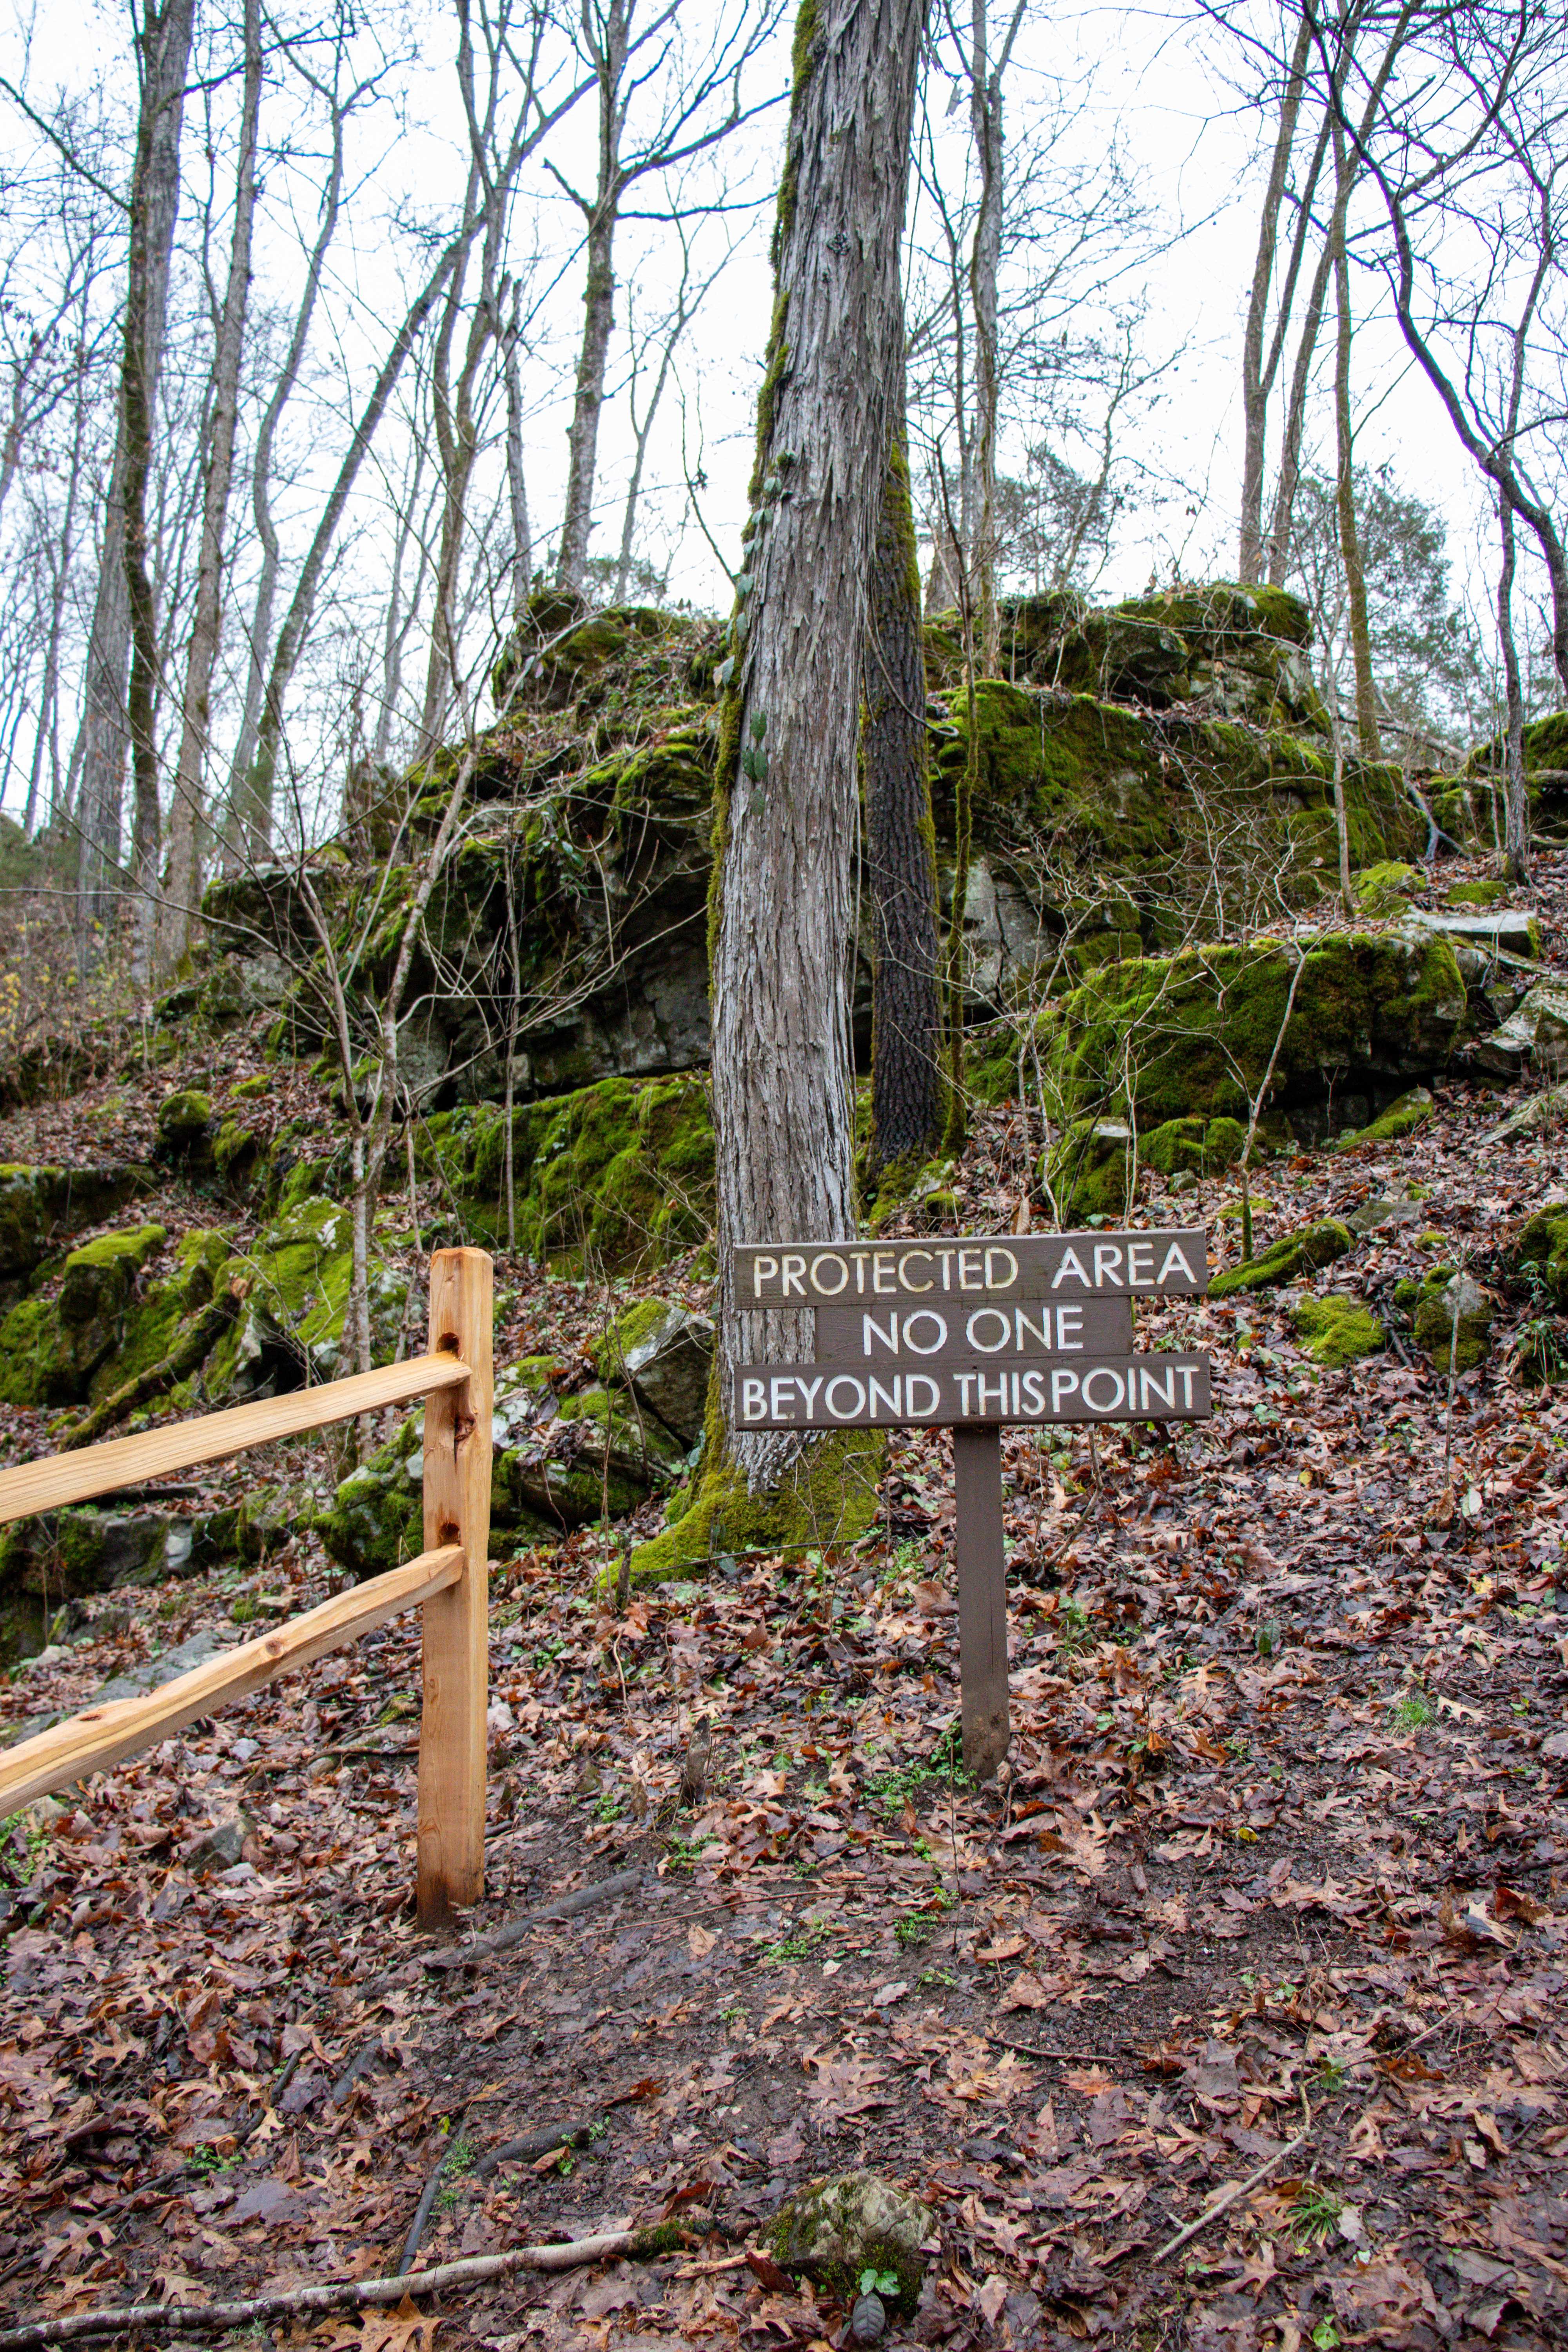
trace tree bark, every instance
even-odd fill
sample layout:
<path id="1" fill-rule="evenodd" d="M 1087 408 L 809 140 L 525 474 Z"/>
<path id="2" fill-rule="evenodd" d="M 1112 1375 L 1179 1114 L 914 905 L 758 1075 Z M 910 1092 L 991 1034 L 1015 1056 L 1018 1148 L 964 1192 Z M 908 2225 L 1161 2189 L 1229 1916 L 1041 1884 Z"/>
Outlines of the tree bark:
<path id="1" fill-rule="evenodd" d="M 200 900 L 205 767 L 210 742 L 210 696 L 222 625 L 222 567 L 237 424 L 239 373 L 247 331 L 256 186 L 255 165 L 263 72 L 259 0 L 244 0 L 245 78 L 230 266 L 215 344 L 210 436 L 195 613 L 188 653 L 181 740 L 170 814 L 167 887 L 157 901 L 156 967 L 168 976 L 190 948 Z"/>
<path id="2" fill-rule="evenodd" d="M 888 383 L 902 326 L 898 276 L 916 69 L 926 0 L 803 0 L 795 34 L 795 79 L 774 237 L 776 302 L 760 409 L 750 545 L 732 634 L 739 679 L 724 695 L 718 775 L 712 1057 L 721 1277 L 721 1391 L 727 1415 L 731 1370 L 749 1355 L 777 1355 L 806 1341 L 799 1316 L 739 1314 L 730 1282 L 733 1246 L 769 1238 L 847 1237 L 855 1228 L 848 983 L 853 939 L 856 738 L 867 586 L 887 463 Z M 791 1437 L 731 1432 L 730 1456 L 755 1488 L 794 1458 Z"/>
<path id="3" fill-rule="evenodd" d="M 610 0 L 594 57 L 598 90 L 598 173 L 594 200 L 587 213 L 584 321 L 569 436 L 569 467 L 557 575 L 561 586 L 583 592 L 592 524 L 598 429 L 614 318 L 614 242 L 622 186 L 619 149 L 626 108 L 622 88 L 629 44 L 632 0 Z"/>
<path id="4" fill-rule="evenodd" d="M 1381 760 L 1382 752 L 1372 663 L 1365 577 L 1356 515 L 1350 376 L 1352 329 L 1346 227 L 1351 175 L 1342 136 L 1336 123 L 1333 141 L 1336 178 L 1336 198 L 1332 238 L 1337 325 L 1335 356 L 1334 401 L 1336 429 L 1336 505 L 1342 556 L 1345 572 L 1360 752 L 1363 760 Z"/>
<path id="5" fill-rule="evenodd" d="M 1529 807 L 1523 749 L 1524 703 L 1512 617 L 1512 592 L 1516 564 L 1516 532 L 1513 513 L 1506 501 L 1500 501 L 1500 519 L 1502 555 L 1496 597 L 1505 688 L 1504 772 L 1505 780 L 1505 832 L 1503 859 L 1505 875 L 1511 883 L 1529 881 Z"/>
<path id="6" fill-rule="evenodd" d="M 1245 329 L 1242 367 L 1244 439 L 1237 580 L 1243 585 L 1252 585 L 1261 578 L 1263 556 L 1261 513 L 1268 405 L 1273 372 L 1264 366 L 1264 339 L 1284 193 L 1305 84 L 1304 73 L 1311 36 L 1310 22 L 1303 10 L 1281 101 L 1279 121 L 1261 213 L 1258 241 Z M 1283 301 L 1274 349 L 1276 364 L 1289 309 Z"/>
<path id="7" fill-rule="evenodd" d="M 513 622 L 519 629 L 526 626 L 532 580 L 533 562 L 523 457 L 523 407 L 519 358 L 520 327 L 515 293 L 512 316 L 508 328 L 504 349 L 504 369 L 507 404 L 507 430 L 506 447 L 508 490 L 513 547 Z"/>
<path id="8" fill-rule="evenodd" d="M 998 297 L 1004 199 L 1003 76 L 1017 18 L 994 70 L 989 60 L 985 0 L 971 0 L 971 119 L 979 173 L 980 194 L 971 259 L 970 288 L 975 327 L 975 398 L 972 576 L 979 625 L 980 656 L 987 675 L 994 675 L 1000 663 L 1000 632 L 996 588 L 996 453 L 999 394 Z"/>
<path id="9" fill-rule="evenodd" d="M 889 388 L 891 416 L 883 495 L 871 567 L 864 671 L 863 762 L 867 877 L 873 928 L 872 1102 L 871 1172 L 933 1148 L 942 1132 L 937 883 L 929 773 L 924 654 L 920 579 L 911 505 L 900 343 Z"/>
<path id="10" fill-rule="evenodd" d="M 130 244 L 117 440 L 106 506 L 101 562 L 85 678 L 79 807 L 80 908 L 84 951 L 92 952 L 88 934 L 108 925 L 118 888 L 126 749 L 139 738 L 127 683 L 135 607 L 139 606 L 142 669 L 135 687 L 140 723 L 138 792 L 153 803 L 139 809 L 134 862 L 145 860 L 150 831 L 155 861 L 157 813 L 155 761 L 151 745 L 151 709 L 155 688 L 155 630 L 145 551 L 145 497 L 165 326 L 171 252 L 180 189 L 179 152 L 195 0 L 165 0 L 162 14 L 146 13 L 135 35 L 141 67 L 141 100 L 130 208 Z"/>
<path id="11" fill-rule="evenodd" d="M 334 99 L 332 105 L 332 156 L 322 199 L 322 212 L 285 359 L 258 426 L 252 468 L 252 508 L 262 556 L 250 628 L 246 695 L 239 730 L 229 771 L 223 826 L 223 862 L 226 872 L 237 872 L 243 863 L 247 780 L 255 754 L 272 643 L 272 619 L 280 565 L 279 542 L 269 508 L 272 454 L 279 420 L 292 392 L 305 352 L 326 255 L 337 225 L 343 173 L 345 107 Z"/>

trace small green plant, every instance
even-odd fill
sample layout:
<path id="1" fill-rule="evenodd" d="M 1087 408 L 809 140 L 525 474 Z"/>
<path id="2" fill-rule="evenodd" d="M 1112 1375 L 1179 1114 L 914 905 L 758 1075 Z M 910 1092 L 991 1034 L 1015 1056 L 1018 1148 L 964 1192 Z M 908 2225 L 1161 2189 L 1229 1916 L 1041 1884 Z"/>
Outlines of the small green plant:
<path id="1" fill-rule="evenodd" d="M 1397 1728 L 1406 1731 L 1415 1729 L 1431 1723 L 1433 1719 L 1433 1710 L 1424 1692 L 1415 1687 L 1405 1693 L 1395 1703 L 1391 1710 L 1391 1720 Z"/>
<path id="2" fill-rule="evenodd" d="M 886 2299 L 896 2296 L 900 2289 L 897 2273 L 890 2271 L 879 2271 L 868 2265 L 859 2273 L 858 2293 L 862 2296 L 874 2293 Z"/>
<path id="3" fill-rule="evenodd" d="M 1343 2088 L 1348 2078 L 1346 2068 L 1341 2060 L 1331 2054 L 1326 2054 L 1320 2060 L 1316 2079 L 1319 2087 L 1329 2092 L 1338 2092 Z"/>
<path id="4" fill-rule="evenodd" d="M 1332 2318 L 1325 2317 L 1314 2326 L 1310 2340 L 1316 2348 L 1316 2352 L 1335 2352 L 1342 2343 L 1342 2337 Z"/>
<path id="5" fill-rule="evenodd" d="M 923 1971 L 917 1979 L 917 1990 L 934 1988 L 952 1989 L 957 1980 L 946 1970 L 940 1968 L 933 1968 Z"/>
<path id="6" fill-rule="evenodd" d="M 241 2160 L 239 2152 L 236 2149 L 226 2154 L 214 2146 L 203 2143 L 195 2149 L 188 2160 L 191 2170 L 203 2178 L 211 2178 L 234 2169 Z"/>
<path id="7" fill-rule="evenodd" d="M 587 2136 L 590 2144 L 595 2144 L 606 2137 L 607 2125 L 604 2119 L 596 2118 L 587 2126 Z"/>
<path id="8" fill-rule="evenodd" d="M 671 1870 L 688 1873 L 694 1869 L 697 1857 L 697 1848 L 677 1832 L 670 1831 L 665 1840 L 667 1855 Z"/>
<path id="9" fill-rule="evenodd" d="M 1087 1611 L 1075 1596 L 1067 1595 L 1059 1601 L 1056 1615 L 1056 1634 L 1057 1647 L 1063 1659 L 1070 1661 L 1089 1646 L 1091 1639 L 1091 1623 Z"/>
<path id="10" fill-rule="evenodd" d="M 622 1816 L 627 1808 L 624 1792 L 615 1789 L 602 1790 L 595 1800 L 592 1809 L 595 1820 L 602 1823 L 612 1822 Z"/>
<path id="11" fill-rule="evenodd" d="M 747 2013 L 744 2008 L 739 2005 L 733 2005 L 721 2011 L 721 2021 L 727 2026 L 744 2021 Z"/>
<path id="12" fill-rule="evenodd" d="M 473 2171 L 477 2158 L 476 2147 L 465 2133 L 460 2132 L 452 2143 L 442 2168 L 442 2179 L 436 2200 L 438 2209 L 446 2213 L 451 2211 L 459 2200 L 461 2193 L 460 2184 L 463 2178 Z"/>
<path id="13" fill-rule="evenodd" d="M 897 1922 L 895 1929 L 896 1939 L 900 1946 L 907 1949 L 917 1948 L 930 1940 L 934 1923 L 929 1914 L 917 1913 L 905 1916 Z"/>
<path id="14" fill-rule="evenodd" d="M 229 1614 L 232 1622 L 237 1624 L 252 1622 L 261 1614 L 258 1603 L 253 1596 L 242 1593 L 230 1603 Z"/>
<path id="15" fill-rule="evenodd" d="M 17 1812 L 0 1820 L 0 1870 L 16 1885 L 26 1885 L 30 1883 L 47 1843 L 47 1832 L 42 1824 L 24 1812 Z M 16 1851 L 19 1841 L 21 1852 Z"/>
<path id="16" fill-rule="evenodd" d="M 806 1959 L 830 1931 L 824 1921 L 814 1921 L 807 1924 L 804 1928 L 764 1948 L 763 1957 L 769 1962 L 776 1964 Z"/>
<path id="17" fill-rule="evenodd" d="M 1290 2226 L 1300 2250 L 1305 2252 L 1326 2238 L 1334 2227 L 1343 2208 L 1342 2201 L 1331 2189 L 1316 2181 L 1306 2181 L 1298 2191 L 1291 2217 Z"/>

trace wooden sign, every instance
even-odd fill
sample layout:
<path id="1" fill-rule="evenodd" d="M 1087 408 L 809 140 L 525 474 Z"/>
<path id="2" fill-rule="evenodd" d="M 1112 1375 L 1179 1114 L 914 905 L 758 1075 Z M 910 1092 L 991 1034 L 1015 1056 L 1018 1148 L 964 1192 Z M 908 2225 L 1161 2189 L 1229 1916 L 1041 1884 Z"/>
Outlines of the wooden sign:
<path id="1" fill-rule="evenodd" d="M 892 1303 L 816 1309 L 816 1360 L 821 1363 L 868 1364 L 906 1363 L 916 1369 L 923 1362 L 1031 1360 L 1058 1354 L 1117 1358 L 1134 1351 L 1131 1297 L 1108 1294 L 1081 1299 L 1027 1299 L 1001 1304 L 974 1304 L 963 1298 L 920 1306 Z"/>
<path id="2" fill-rule="evenodd" d="M 924 1370 L 883 1369 L 855 1370 L 825 1362 L 743 1367 L 734 1376 L 732 1426 L 763 1429 L 977 1423 L 994 1425 L 1131 1420 L 1167 1421 L 1206 1417 L 1210 1410 L 1208 1356 L 1164 1352 L 1075 1363 L 1055 1357 L 1026 1367 L 946 1361 Z"/>
<path id="3" fill-rule="evenodd" d="M 846 1306 L 868 1299 L 936 1303 L 1047 1297 L 1068 1301 L 1108 1295 L 1197 1294 L 1206 1289 L 1206 1234 L 1200 1230 L 1134 1233 L 1084 1232 L 984 1240 L 893 1244 L 775 1244 L 738 1246 L 731 1254 L 735 1308 Z"/>
<path id="4" fill-rule="evenodd" d="M 736 1310 L 814 1310 L 816 1360 L 741 1364 L 732 1375 L 731 1427 L 760 1430 L 951 1425 L 953 1433 L 963 1756 L 978 1778 L 994 1773 L 1010 1742 L 1000 1428 L 1005 1425 L 1201 1419 L 1211 1412 L 1209 1357 L 1200 1353 L 1134 1351 L 1132 1303 L 1139 1297 L 1201 1294 L 1207 1286 L 1207 1234 L 1196 1229 L 882 1243 L 782 1243 L 740 1246 L 732 1252 L 731 1297 Z"/>

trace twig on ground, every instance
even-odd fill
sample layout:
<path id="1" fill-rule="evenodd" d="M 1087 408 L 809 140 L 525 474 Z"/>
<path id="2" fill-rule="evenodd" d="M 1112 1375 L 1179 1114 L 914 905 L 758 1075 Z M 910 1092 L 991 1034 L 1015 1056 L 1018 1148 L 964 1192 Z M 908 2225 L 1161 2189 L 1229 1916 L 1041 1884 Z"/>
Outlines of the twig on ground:
<path id="1" fill-rule="evenodd" d="M 411 2272 L 442 2180 L 462 2139 L 461 2124 L 448 2137 L 439 2160 L 427 2179 L 416 2210 L 395 2275 L 402 2278 Z"/>
<path id="2" fill-rule="evenodd" d="M 557 2150 L 585 2147 L 591 2143 L 593 2128 L 590 2124 L 545 2126 L 504 2141 L 482 2155 L 475 2168 L 475 2178 L 483 2179 L 505 2162 L 531 2161 Z"/>
<path id="3" fill-rule="evenodd" d="M 1247 2195 L 1286 2158 L 1299 2151 L 1313 2135 L 1310 2128 L 1276 2152 L 1242 2181 L 1230 2186 L 1210 2203 L 1195 2219 L 1176 2232 L 1151 2259 L 1159 2265 Z"/>
<path id="4" fill-rule="evenodd" d="M 592 1885 L 563 1895 L 492 1934 L 463 1947 L 429 1952 L 423 1956 L 424 1966 L 428 1969 L 447 1970 L 470 1966 L 516 1945 L 535 1927 L 569 1919 L 639 1887 L 643 1875 L 641 1867 L 634 1867 Z"/>
<path id="5" fill-rule="evenodd" d="M 37 2352 L 38 2347 L 120 2334 L 226 2332 L 289 2315 L 321 2314 L 342 2308 L 401 2304 L 404 2299 L 453 2292 L 523 2271 L 553 2273 L 612 2259 L 655 2260 L 690 2242 L 675 2222 L 664 2222 L 649 2228 L 613 2231 L 566 2242 L 538 2244 L 441 2264 L 418 2274 L 322 2283 L 221 2304 L 181 2305 L 161 2303 L 100 2308 L 30 2322 L 0 2332 L 0 2352 Z"/>

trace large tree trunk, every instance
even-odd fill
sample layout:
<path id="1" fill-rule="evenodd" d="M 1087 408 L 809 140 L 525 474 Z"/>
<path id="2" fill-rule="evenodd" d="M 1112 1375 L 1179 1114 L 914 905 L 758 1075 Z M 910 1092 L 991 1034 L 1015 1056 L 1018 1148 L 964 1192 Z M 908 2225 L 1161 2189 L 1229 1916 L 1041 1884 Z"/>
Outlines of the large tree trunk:
<path id="1" fill-rule="evenodd" d="M 181 740 L 170 814 L 167 887 L 158 903 L 157 968 L 169 975 L 190 947 L 200 899 L 205 768 L 210 742 L 210 691 L 222 626 L 222 568 L 237 423 L 239 371 L 246 340 L 256 187 L 255 163 L 263 71 L 259 0 L 245 0 L 245 79 L 230 265 L 215 345 L 210 435 L 195 614 L 189 646 Z"/>
<path id="2" fill-rule="evenodd" d="M 730 1284 L 731 1251 L 742 1242 L 849 1235 L 855 1228 L 848 984 L 853 940 L 857 726 L 867 590 L 887 461 L 888 387 L 901 328 L 899 270 L 915 75 L 926 0 L 801 0 L 789 135 L 774 241 L 777 299 L 760 409 L 750 549 L 734 632 L 741 674 L 722 709 L 716 848 L 720 896 L 713 961 L 713 1077 L 721 1277 L 721 1378 L 726 1412 L 731 1369 L 748 1355 L 787 1354 L 809 1339 L 797 1315 L 740 1315 Z M 790 1436 L 731 1432 L 730 1455 L 755 1487 L 793 1457 Z"/>
<path id="3" fill-rule="evenodd" d="M 863 755 L 867 878 L 874 929 L 871 1172 L 935 1146 L 942 1125 L 937 885 L 928 762 L 925 670 L 920 579 L 911 506 L 900 342 L 891 385 L 888 459 L 870 579 L 864 671 Z"/>
<path id="4" fill-rule="evenodd" d="M 1342 556 L 1345 572 L 1360 751 L 1363 760 L 1381 760 L 1382 754 L 1372 662 L 1365 576 L 1356 514 L 1350 375 L 1352 326 L 1346 237 L 1350 174 L 1343 140 L 1335 125 L 1336 203 L 1332 236 L 1337 320 L 1334 390 L 1336 433 L 1336 505 Z"/>
<path id="5" fill-rule="evenodd" d="M 166 0 L 162 14 L 146 13 L 135 34 L 141 59 L 141 101 L 130 207 L 130 242 L 118 433 L 105 516 L 101 565 L 85 679 L 79 812 L 79 879 L 84 932 L 106 925 L 112 911 L 121 849 L 125 752 L 132 745 L 139 795 L 133 859 L 140 874 L 151 846 L 154 870 L 157 832 L 156 771 L 151 739 L 156 677 L 156 631 L 146 558 L 145 501 L 165 327 L 171 252 L 180 190 L 179 152 L 195 0 Z M 127 674 L 133 633 L 140 646 L 140 672 L 128 691 Z"/>
<path id="6" fill-rule="evenodd" d="M 1278 244 L 1279 224 L 1304 88 L 1304 73 L 1311 36 L 1310 21 L 1303 10 L 1280 106 L 1279 121 L 1260 216 L 1259 235 L 1245 330 L 1242 363 L 1244 436 L 1237 580 L 1243 586 L 1256 583 L 1262 576 L 1263 553 L 1261 515 L 1268 406 L 1273 370 L 1265 366 L 1264 347 L 1269 293 Z M 1275 345 L 1275 363 L 1288 312 L 1283 302 Z"/>

